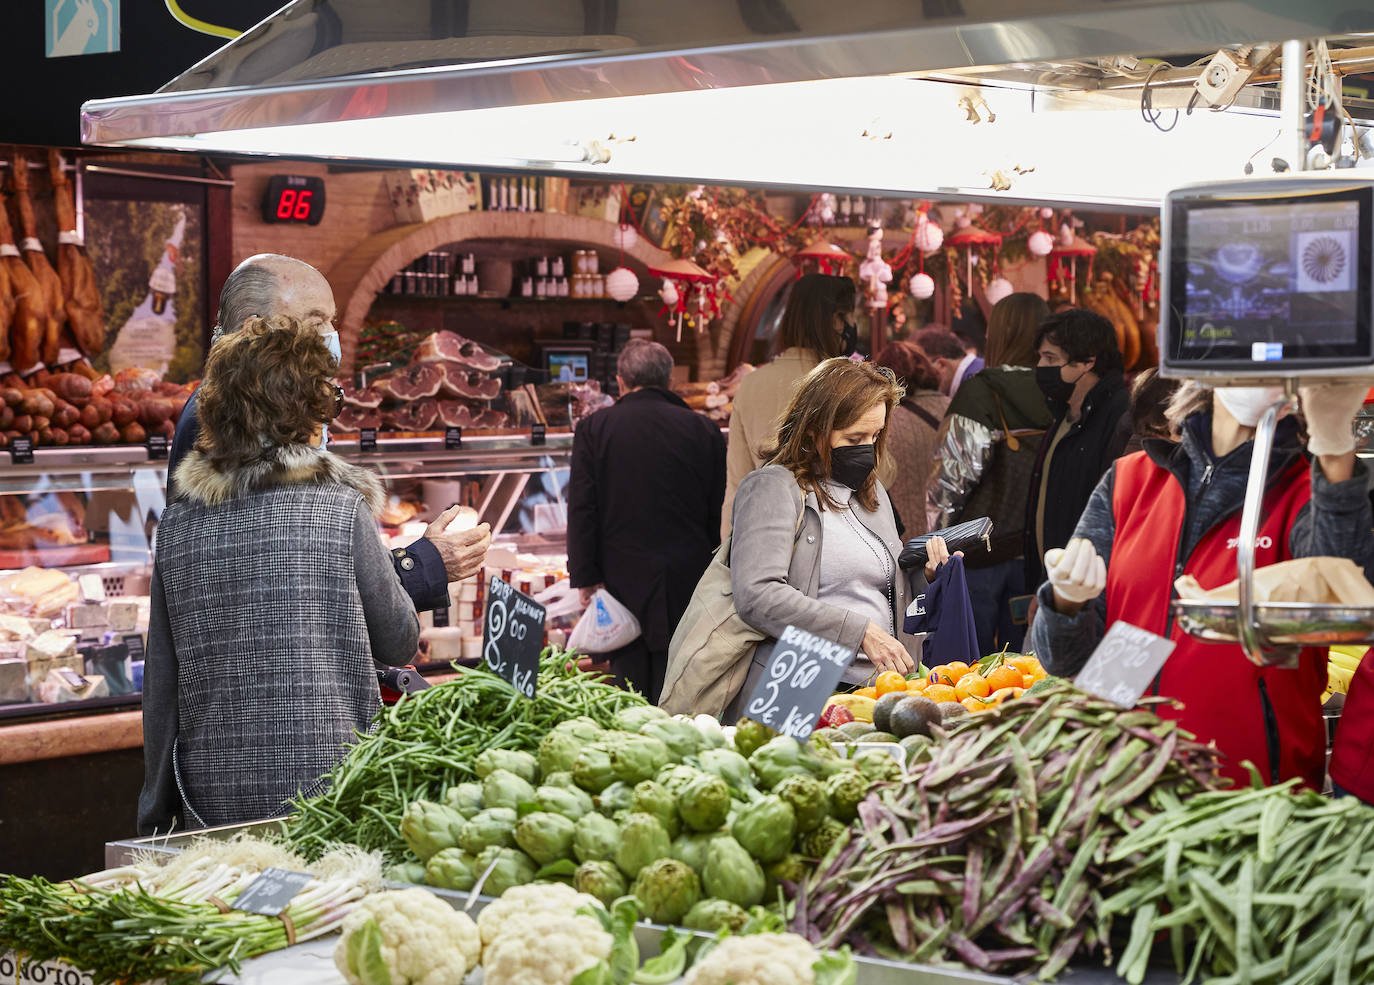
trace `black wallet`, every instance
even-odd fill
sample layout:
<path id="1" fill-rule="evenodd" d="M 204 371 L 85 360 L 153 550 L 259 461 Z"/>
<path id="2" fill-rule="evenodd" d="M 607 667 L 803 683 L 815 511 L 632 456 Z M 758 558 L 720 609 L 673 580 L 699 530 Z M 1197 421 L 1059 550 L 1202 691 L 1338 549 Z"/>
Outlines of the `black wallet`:
<path id="1" fill-rule="evenodd" d="M 979 548 L 991 551 L 990 538 L 994 525 L 989 517 L 981 517 L 908 540 L 899 557 L 899 566 L 905 570 L 924 566 L 928 561 L 927 544 L 930 539 L 938 536 L 944 540 L 951 555 L 961 551 L 967 554 Z"/>

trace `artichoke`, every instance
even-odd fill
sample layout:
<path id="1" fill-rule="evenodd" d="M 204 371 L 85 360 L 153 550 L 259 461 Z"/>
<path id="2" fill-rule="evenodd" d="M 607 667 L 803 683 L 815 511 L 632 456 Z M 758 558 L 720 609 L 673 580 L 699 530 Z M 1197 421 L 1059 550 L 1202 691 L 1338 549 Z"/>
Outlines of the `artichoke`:
<path id="1" fill-rule="evenodd" d="M 694 870 L 676 859 L 661 858 L 644 867 L 635 880 L 631 891 L 641 905 L 644 914 L 649 920 L 659 923 L 677 923 L 701 899 L 700 879 Z"/>
<path id="2" fill-rule="evenodd" d="M 837 840 L 846 834 L 848 827 L 834 818 L 827 818 L 815 829 L 802 836 L 799 843 L 799 848 L 802 854 L 810 858 L 820 859 L 824 857 Z"/>
<path id="3" fill-rule="evenodd" d="M 815 829 L 829 813 L 829 800 L 823 782 L 812 776 L 798 775 L 787 777 L 773 791 L 792 807 L 794 811 L 798 832 L 806 832 Z"/>
<path id="4" fill-rule="evenodd" d="M 866 777 L 856 770 L 845 770 L 829 777 L 825 782 L 826 791 L 829 799 L 833 816 L 841 821 L 848 822 L 857 818 L 857 806 L 868 794 L 870 784 Z"/>
<path id="5" fill-rule="evenodd" d="M 655 781 L 666 788 L 675 797 L 680 795 L 683 788 L 702 772 L 691 766 L 679 764 L 672 764 L 661 769 L 655 777 Z"/>
<path id="6" fill-rule="evenodd" d="M 463 892 L 471 891 L 481 870 L 477 865 L 477 859 L 473 855 L 455 848 L 450 848 L 439 852 L 429 860 L 425 867 L 422 880 L 425 884 L 438 888 Z"/>
<path id="7" fill-rule="evenodd" d="M 706 865 L 702 874 L 703 884 L 707 895 L 732 902 L 742 907 L 748 907 L 759 903 L 763 898 L 765 887 L 765 876 L 761 867 L 732 836 L 722 835 L 713 839 L 708 849 Z"/>
<path id="8" fill-rule="evenodd" d="M 716 934 L 723 930 L 732 933 L 739 933 L 749 921 L 749 916 L 744 909 L 732 902 L 720 899 L 708 898 L 700 901 L 689 910 L 682 920 L 682 925 L 690 929 Z"/>
<path id="9" fill-rule="evenodd" d="M 535 783 L 539 774 L 539 766 L 537 760 L 529 752 L 497 748 L 490 748 L 481 753 L 474 762 L 474 768 L 479 778 L 485 779 L 489 774 L 498 769 L 503 769 L 516 775 L 531 784 Z"/>
<path id="10" fill-rule="evenodd" d="M 786 854 L 796 834 L 796 819 L 791 805 L 776 794 L 771 794 L 741 809 L 730 830 L 734 839 L 755 858 L 764 863 L 776 862 Z"/>
<path id="11" fill-rule="evenodd" d="M 701 751 L 706 746 L 701 733 L 691 722 L 670 719 L 654 719 L 647 722 L 639 729 L 640 734 L 658 739 L 667 747 L 673 760 L 680 761 Z"/>
<path id="12" fill-rule="evenodd" d="M 423 862 L 441 850 L 457 846 L 459 833 L 466 819 L 459 811 L 445 805 L 422 800 L 411 803 L 404 812 L 400 826 L 400 833 L 410 850 Z"/>
<path id="13" fill-rule="evenodd" d="M 735 746 L 739 753 L 747 758 L 779 733 L 751 719 L 744 718 L 738 721 L 734 738 Z"/>
<path id="14" fill-rule="evenodd" d="M 686 864 L 699 873 L 705 870 L 708 850 L 713 839 L 721 836 L 721 832 L 699 833 L 692 832 L 679 835 L 671 844 L 670 856 Z"/>
<path id="15" fill-rule="evenodd" d="M 542 785 L 560 788 L 577 788 L 577 786 L 570 768 L 568 770 L 544 773 L 542 781 Z"/>
<path id="16" fill-rule="evenodd" d="M 702 770 L 717 776 L 724 780 L 728 786 L 742 793 L 752 790 L 754 786 L 753 776 L 749 764 L 745 757 L 732 750 L 720 748 L 703 750 L 697 759 Z"/>
<path id="17" fill-rule="evenodd" d="M 537 788 L 535 801 L 541 811 L 546 811 L 561 815 L 573 821 L 594 809 L 593 801 L 590 795 L 574 786 L 570 788 L 545 785 Z"/>
<path id="18" fill-rule="evenodd" d="M 593 811 L 583 816 L 574 824 L 573 847 L 574 855 L 579 862 L 598 861 L 614 861 L 620 842 L 620 830 L 618 825 L 609 818 Z"/>
<path id="19" fill-rule="evenodd" d="M 404 862 L 389 867 L 384 874 L 384 879 L 389 882 L 403 882 L 417 884 L 424 883 L 426 867 L 423 863 L 415 862 Z"/>
<path id="20" fill-rule="evenodd" d="M 532 803 L 536 800 L 535 789 L 529 781 L 509 771 L 498 768 L 490 772 L 482 781 L 483 803 L 486 809 L 499 808 L 517 809 L 521 803 Z"/>
<path id="21" fill-rule="evenodd" d="M 777 887 L 783 883 L 788 883 L 795 887 L 801 884 L 809 873 L 809 867 L 805 859 L 800 854 L 788 853 L 779 860 L 766 866 L 765 873 L 767 882 L 766 893 L 769 899 L 776 898 Z"/>
<path id="22" fill-rule="evenodd" d="M 594 798 L 595 809 L 608 816 L 614 816 L 617 812 L 630 810 L 634 795 L 634 788 L 632 784 L 617 780 L 608 786 Z"/>
<path id="23" fill-rule="evenodd" d="M 630 813 L 620 827 L 620 843 L 615 856 L 616 863 L 627 879 L 634 879 L 645 866 L 659 859 L 670 856 L 671 842 L 666 831 L 653 815 L 642 813 Z"/>
<path id="24" fill-rule="evenodd" d="M 604 731 L 590 718 L 575 718 L 561 722 L 545 735 L 539 746 L 538 763 L 547 783 L 549 774 L 559 771 L 571 771 L 573 765 L 582 749 L 601 740 Z"/>
<path id="25" fill-rule="evenodd" d="M 689 829 L 701 832 L 716 831 L 725 823 L 731 804 L 730 792 L 726 782 L 718 776 L 708 773 L 700 773 L 681 790 L 677 804 L 683 821 Z"/>
<path id="26" fill-rule="evenodd" d="M 542 866 L 564 858 L 571 858 L 575 822 L 559 814 L 537 810 L 520 818 L 515 829 L 515 840 L 518 846 L 537 863 Z"/>
<path id="27" fill-rule="evenodd" d="M 678 802 L 666 788 L 652 780 L 644 780 L 633 788 L 630 811 L 653 814 L 660 822 L 671 838 L 677 837 L 681 824 L 678 814 Z"/>
<path id="28" fill-rule="evenodd" d="M 515 847 L 514 832 L 517 821 L 517 812 L 509 808 L 490 808 L 480 812 L 465 823 L 459 831 L 458 844 L 467 852 L 475 855 L 489 847 Z"/>
<path id="29" fill-rule="evenodd" d="M 477 782 L 464 782 L 448 788 L 443 795 L 445 804 L 461 813 L 466 817 L 470 818 L 483 809 L 482 790 L 482 784 Z"/>
<path id="30" fill-rule="evenodd" d="M 671 759 L 667 746 L 655 737 L 635 735 L 610 747 L 610 762 L 616 778 L 632 785 L 655 776 L 661 768 L 669 763 Z"/>
<path id="31" fill-rule="evenodd" d="M 572 773 L 576 784 L 581 788 L 592 793 L 599 793 L 618 778 L 611 765 L 610 755 L 602 746 L 589 746 L 582 749 L 574 762 Z"/>
<path id="32" fill-rule="evenodd" d="M 618 712 L 613 719 L 614 728 L 628 732 L 636 732 L 647 722 L 651 720 L 669 718 L 669 714 L 658 707 L 646 704 L 625 708 Z"/>
<path id="33" fill-rule="evenodd" d="M 870 782 L 900 782 L 903 777 L 903 771 L 900 763 L 891 755 L 881 749 L 867 749 L 854 758 L 853 764 Z"/>
<path id="34" fill-rule="evenodd" d="M 574 886 L 577 891 L 594 896 L 609 910 L 615 900 L 627 894 L 628 890 L 626 880 L 614 863 L 607 861 L 594 860 L 581 863 L 574 875 Z"/>
<path id="35" fill-rule="evenodd" d="M 800 742 L 789 736 L 778 736 L 756 750 L 749 758 L 749 762 L 762 788 L 770 790 L 789 776 L 796 775 L 808 775 L 812 772 L 804 760 L 804 752 Z"/>
<path id="36" fill-rule="evenodd" d="M 492 897 L 503 895 L 508 889 L 534 881 L 537 870 L 532 860 L 522 852 L 511 848 L 500 848 L 492 846 L 478 855 L 474 867 L 479 877 L 491 866 L 491 870 L 482 885 L 481 892 Z"/>

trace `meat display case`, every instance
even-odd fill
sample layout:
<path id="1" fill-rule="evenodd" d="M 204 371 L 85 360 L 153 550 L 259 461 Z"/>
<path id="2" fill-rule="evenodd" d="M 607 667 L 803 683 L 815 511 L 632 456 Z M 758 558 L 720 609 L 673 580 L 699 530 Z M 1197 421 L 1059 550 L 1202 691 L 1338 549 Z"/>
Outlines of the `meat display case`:
<path id="1" fill-rule="evenodd" d="M 144 446 L 37 448 L 29 465 L 0 460 L 0 639 L 0 672 L 8 658 L 11 677 L 15 677 L 32 641 L 22 639 L 23 624 L 51 622 L 55 632 L 79 638 L 78 674 L 98 674 L 90 650 L 110 646 L 125 646 L 124 681 L 116 671 L 105 686 L 111 694 L 82 698 L 78 692 L 63 692 L 61 702 L 38 702 L 36 684 L 24 700 L 17 700 L 13 679 L 0 704 L 0 724 L 21 720 L 139 707 L 140 656 L 146 639 L 148 591 L 156 526 L 165 505 L 166 462 L 152 459 Z M 478 522 L 490 522 L 506 569 L 519 566 L 510 559 L 536 555 L 554 565 L 565 555 L 563 492 L 573 436 L 569 431 L 536 432 L 461 435 L 461 447 L 448 447 L 445 436 L 378 437 L 374 449 L 362 451 L 356 436 L 330 442 L 333 453 L 378 471 L 391 494 L 381 532 L 390 546 L 409 543 L 422 534 L 426 522 L 447 506 L 461 502 L 475 510 Z M 7 590 L 21 569 L 65 572 L 71 585 L 40 610 L 36 600 Z M 106 605 L 115 600 L 140 603 L 136 625 L 116 629 L 92 617 L 92 626 L 73 625 L 100 607 L 102 594 Z M 435 620 L 424 613 L 421 624 L 431 636 Z M 18 619 L 7 633 L 4 615 Z"/>

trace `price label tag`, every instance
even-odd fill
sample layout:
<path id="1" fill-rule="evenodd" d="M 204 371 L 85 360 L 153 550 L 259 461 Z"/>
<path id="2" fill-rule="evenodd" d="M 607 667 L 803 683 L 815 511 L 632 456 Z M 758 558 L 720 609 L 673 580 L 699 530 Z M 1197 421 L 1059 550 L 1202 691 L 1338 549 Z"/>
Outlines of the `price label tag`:
<path id="1" fill-rule="evenodd" d="M 239 896 L 232 905 L 231 909 L 267 916 L 278 916 L 290 902 L 314 877 L 310 874 L 275 868 L 266 868 Z"/>
<path id="2" fill-rule="evenodd" d="M 12 950 L 0 950 L 0 985 L 28 985 L 32 983 L 46 985 L 92 985 L 93 979 L 92 975 L 58 960 L 37 962 Z"/>
<path id="3" fill-rule="evenodd" d="M 450 623 L 450 608 L 448 607 L 434 609 L 432 613 L 432 623 L 434 627 L 439 628 L 449 627 Z"/>
<path id="4" fill-rule="evenodd" d="M 141 634 L 129 634 L 121 637 L 122 641 L 128 649 L 128 655 L 131 661 L 142 661 L 145 657 L 145 648 L 143 638 Z"/>
<path id="5" fill-rule="evenodd" d="M 1125 708 L 1132 708 L 1137 704 L 1176 646 L 1174 642 L 1119 620 L 1112 625 L 1073 682 L 1079 689 Z"/>
<path id="6" fill-rule="evenodd" d="M 546 611 L 544 607 L 497 577 L 491 577 L 488 589 L 484 617 L 484 635 L 483 658 L 488 669 L 510 683 L 518 692 L 531 699 L 535 696 L 539 657 L 543 644 Z"/>
<path id="7" fill-rule="evenodd" d="M 375 452 L 377 449 L 377 430 L 374 428 L 362 428 L 359 433 L 359 447 L 361 452 Z"/>
<path id="8" fill-rule="evenodd" d="M 32 440 L 28 437 L 12 438 L 10 445 L 12 464 L 32 464 L 34 460 Z"/>
<path id="9" fill-rule="evenodd" d="M 779 732 L 804 741 L 810 736 L 827 700 L 854 657 L 856 651 L 789 625 L 775 643 L 764 674 L 755 685 L 745 709 L 746 716 Z"/>
<path id="10" fill-rule="evenodd" d="M 69 668 L 57 668 L 57 672 L 68 685 L 75 690 L 79 690 L 88 687 L 90 682 L 84 677 L 75 671 Z"/>
<path id="11" fill-rule="evenodd" d="M 536 423 L 531 426 L 531 444 L 535 446 L 541 446 L 546 444 L 546 425 L 541 423 Z"/>
<path id="12" fill-rule="evenodd" d="M 446 450 L 462 450 L 462 427 L 448 427 L 445 431 L 444 446 Z"/>
<path id="13" fill-rule="evenodd" d="M 168 439 L 163 435 L 149 435 L 146 442 L 148 455 L 150 460 L 164 460 L 168 458 Z"/>

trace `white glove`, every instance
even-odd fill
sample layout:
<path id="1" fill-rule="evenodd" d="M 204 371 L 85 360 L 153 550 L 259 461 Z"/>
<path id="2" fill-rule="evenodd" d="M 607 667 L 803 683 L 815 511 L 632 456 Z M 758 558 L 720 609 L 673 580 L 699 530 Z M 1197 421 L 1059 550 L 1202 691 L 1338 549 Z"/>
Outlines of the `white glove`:
<path id="1" fill-rule="evenodd" d="M 1369 389 L 1367 383 L 1346 383 L 1300 387 L 1300 395 L 1309 435 L 1308 450 L 1313 456 L 1341 455 L 1354 451 L 1353 420 L 1363 405 L 1365 396 Z"/>
<path id="2" fill-rule="evenodd" d="M 1090 540 L 1083 538 L 1074 538 L 1065 549 L 1052 549 L 1045 554 L 1045 562 L 1051 584 L 1056 598 L 1065 602 L 1082 605 L 1096 598 L 1104 591 L 1106 583 L 1106 568 L 1103 559 L 1097 554 Z"/>

